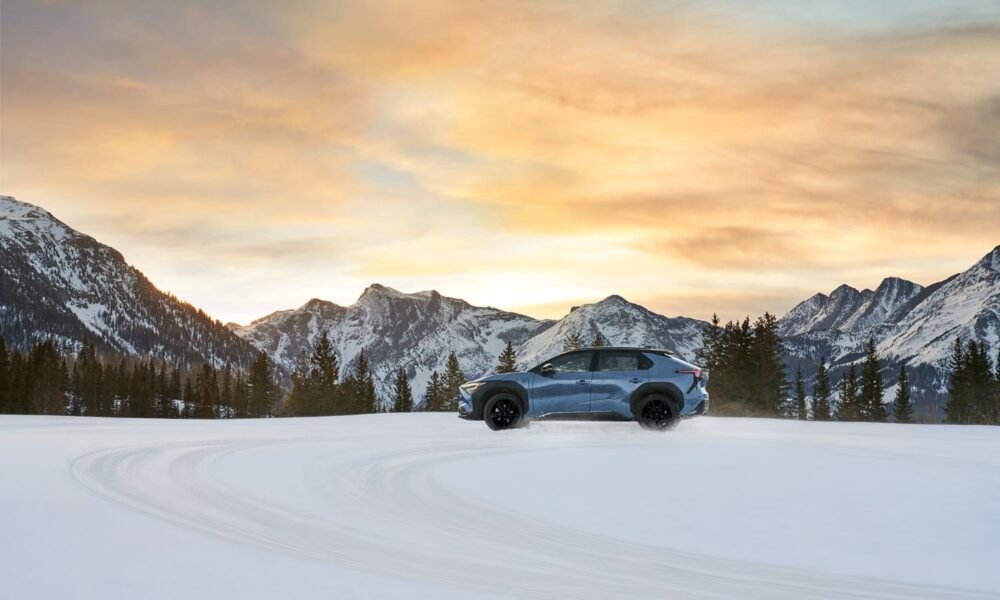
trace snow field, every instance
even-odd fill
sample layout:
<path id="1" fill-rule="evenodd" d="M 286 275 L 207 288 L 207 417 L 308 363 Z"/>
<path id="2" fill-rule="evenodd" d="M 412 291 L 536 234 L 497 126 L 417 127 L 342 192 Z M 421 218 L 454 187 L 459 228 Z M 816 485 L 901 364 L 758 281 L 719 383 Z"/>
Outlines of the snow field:
<path id="1" fill-rule="evenodd" d="M 0 598 L 429 598 L 1000 598 L 1000 428 L 697 418 L 664 435 L 641 431 L 631 423 L 536 423 L 523 430 L 498 433 L 443 413 L 230 421 L 176 421 L 0 416 Z"/>

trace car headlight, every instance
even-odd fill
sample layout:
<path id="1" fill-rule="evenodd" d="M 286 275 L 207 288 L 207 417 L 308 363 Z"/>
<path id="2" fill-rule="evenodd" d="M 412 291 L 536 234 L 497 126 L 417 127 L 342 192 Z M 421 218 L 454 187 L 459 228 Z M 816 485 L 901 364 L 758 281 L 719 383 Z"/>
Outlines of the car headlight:
<path id="1" fill-rule="evenodd" d="M 464 384 L 459 387 L 465 391 L 471 393 L 485 384 L 482 382 L 469 382 Z"/>

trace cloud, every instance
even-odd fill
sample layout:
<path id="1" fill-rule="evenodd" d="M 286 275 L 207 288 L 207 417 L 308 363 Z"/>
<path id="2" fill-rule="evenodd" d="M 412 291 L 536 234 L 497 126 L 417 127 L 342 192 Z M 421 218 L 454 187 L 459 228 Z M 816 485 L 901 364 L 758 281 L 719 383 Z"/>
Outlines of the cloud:
<path id="1" fill-rule="evenodd" d="M 551 306 L 621 293 L 685 312 L 683 302 L 668 302 L 653 288 L 668 289 L 702 317 L 711 296 L 743 313 L 770 300 L 783 305 L 844 281 L 867 286 L 890 273 L 932 282 L 994 246 L 1000 214 L 1000 78 L 1000 15 L 984 3 L 884 6 L 880 11 L 846 3 L 822 19 L 814 8 L 769 1 L 750 11 L 738 3 L 410 2 L 375 0 L 326 4 L 250 2 L 235 11 L 198 3 L 97 4 L 7 2 L 3 21 L 2 190 L 42 204 L 134 257 L 171 288 L 206 308 L 252 316 L 279 307 L 205 282 L 210 276 L 246 283 L 251 272 L 290 292 L 265 299 L 290 305 L 327 293 L 350 301 L 371 280 L 476 298 L 490 281 L 502 281 L 511 306 Z M 225 265 L 215 267 L 186 250 L 202 244 Z M 323 289 L 310 291 L 303 281 L 324 268 Z M 210 275 L 188 276 L 196 264 Z"/>
<path id="2" fill-rule="evenodd" d="M 664 252 L 701 266 L 715 269 L 752 268 L 813 264 L 823 258 L 812 255 L 814 250 L 806 240 L 796 238 L 794 234 L 769 231 L 765 229 L 749 227 L 705 227 L 696 233 L 663 242 L 649 250 L 653 252 Z"/>

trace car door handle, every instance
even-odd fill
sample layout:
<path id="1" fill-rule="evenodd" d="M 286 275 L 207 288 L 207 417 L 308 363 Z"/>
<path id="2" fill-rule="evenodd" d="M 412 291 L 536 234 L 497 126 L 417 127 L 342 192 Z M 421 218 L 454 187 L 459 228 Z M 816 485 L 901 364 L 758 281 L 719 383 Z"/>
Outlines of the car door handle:
<path id="1" fill-rule="evenodd" d="M 577 381 L 577 384 L 582 385 L 586 385 L 590 383 L 589 380 L 584 380 L 582 379 Z"/>
<path id="2" fill-rule="evenodd" d="M 639 383 L 643 381 L 641 378 L 631 378 L 629 381 L 632 383 Z"/>

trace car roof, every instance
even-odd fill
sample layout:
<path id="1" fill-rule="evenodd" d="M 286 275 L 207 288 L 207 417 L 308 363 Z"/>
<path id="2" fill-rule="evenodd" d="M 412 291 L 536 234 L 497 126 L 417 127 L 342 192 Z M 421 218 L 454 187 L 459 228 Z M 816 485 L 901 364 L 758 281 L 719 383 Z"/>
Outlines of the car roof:
<path id="1" fill-rule="evenodd" d="M 650 347 L 611 346 L 601 346 L 597 347 L 588 347 L 580 348 L 563 352 L 563 354 L 580 351 L 605 350 L 620 350 L 631 351 L 650 352 L 659 354 L 663 354 L 671 356 L 676 356 L 676 353 L 670 350 Z"/>
<path id="2" fill-rule="evenodd" d="M 674 358 L 679 358 L 675 352 L 664 349 L 657 349 L 650 347 L 611 346 L 602 346 L 598 347 L 587 347 L 564 351 L 554 355 L 550 358 L 527 370 L 532 371 L 540 367 L 552 359 L 573 353 L 601 350 L 601 351 L 612 350 L 634 351 L 647 353 L 651 353 Z"/>

